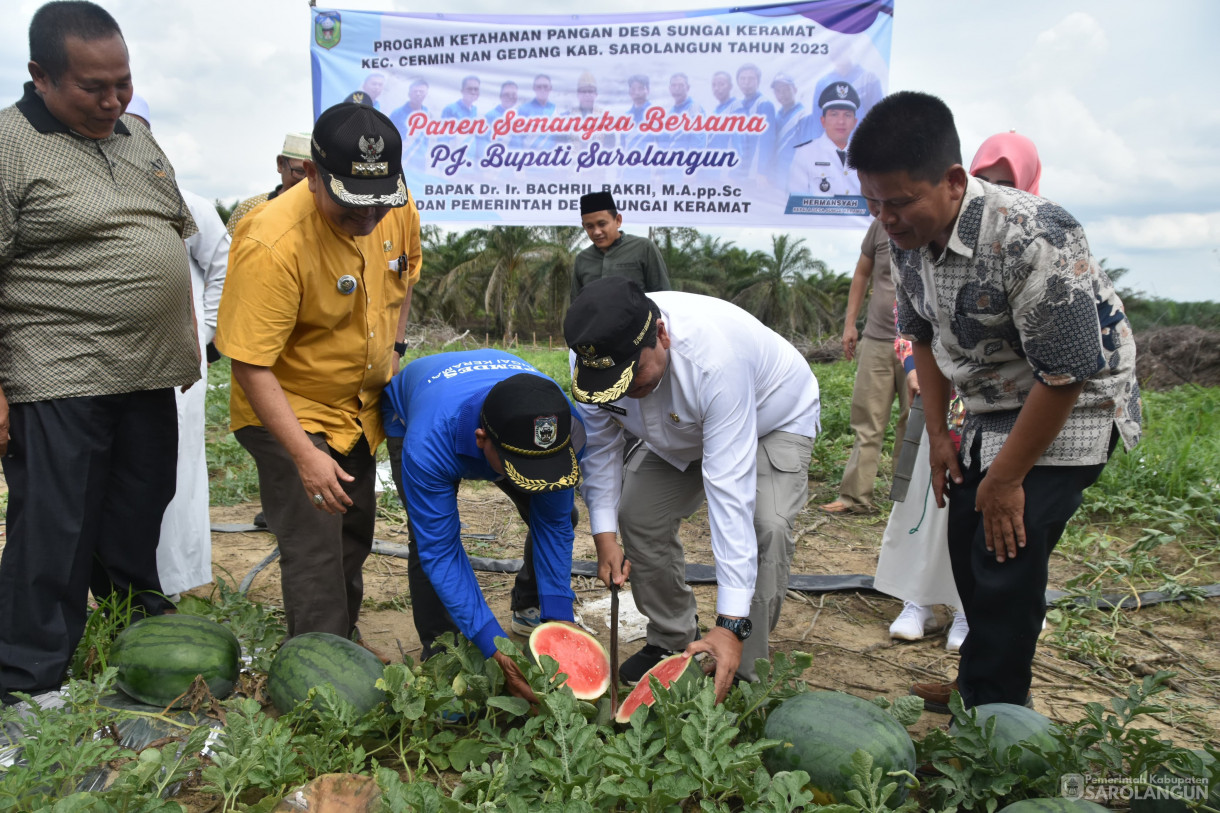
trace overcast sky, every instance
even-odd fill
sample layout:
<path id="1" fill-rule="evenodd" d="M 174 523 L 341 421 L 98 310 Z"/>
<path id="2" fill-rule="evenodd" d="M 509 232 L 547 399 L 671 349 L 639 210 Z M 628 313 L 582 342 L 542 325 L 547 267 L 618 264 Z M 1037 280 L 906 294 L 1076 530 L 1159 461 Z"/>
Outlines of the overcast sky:
<path id="1" fill-rule="evenodd" d="M 1035 141 L 1043 162 L 1041 194 L 1060 203 L 1084 223 L 1094 254 L 1112 266 L 1132 269 L 1121 284 L 1173 300 L 1220 300 L 1220 72 L 1220 58 L 1213 39 L 1220 28 L 1220 1 L 1191 0 L 1152 4 L 1127 0 L 1025 0 L 1017 4 L 975 0 L 896 0 L 889 90 L 916 89 L 940 95 L 955 112 L 967 163 L 981 141 L 992 133 L 1015 128 Z M 306 0 L 101 0 L 122 26 L 129 46 L 136 88 L 151 104 L 154 132 L 174 163 L 181 185 L 206 197 L 230 200 L 270 189 L 278 181 L 273 162 L 286 131 L 311 129 L 309 74 L 310 12 Z M 30 16 L 42 2 L 6 3 L 9 36 L 0 58 L 0 85 L 9 101 L 16 101 L 27 78 L 25 38 Z M 715 8 L 718 4 L 691 0 L 625 0 L 595 9 L 565 0 L 519 0 L 510 5 L 515 12 L 537 14 Z M 850 273 L 859 254 L 857 233 L 794 229 L 836 271 Z M 771 231 L 756 229 L 708 229 L 747 248 L 769 247 Z M 502 13 L 510 6 L 502 0 L 449 0 L 447 13 Z M 432 11 L 435 7 L 400 0 L 368 0 L 348 7 L 369 10 Z"/>

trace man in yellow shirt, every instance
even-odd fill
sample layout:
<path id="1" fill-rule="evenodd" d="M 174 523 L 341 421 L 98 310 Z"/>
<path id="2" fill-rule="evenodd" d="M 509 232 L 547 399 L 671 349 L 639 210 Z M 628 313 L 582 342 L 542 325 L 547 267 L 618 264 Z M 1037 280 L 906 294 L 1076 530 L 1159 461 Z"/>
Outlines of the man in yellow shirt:
<path id="1" fill-rule="evenodd" d="M 263 507 L 281 550 L 281 580 L 289 636 L 319 630 L 358 639 L 356 622 L 362 598 L 362 565 L 371 548 L 375 516 L 375 450 L 383 438 L 379 394 L 398 366 L 414 282 L 418 279 L 421 259 L 418 212 L 402 178 L 400 134 L 385 115 L 365 105 L 342 103 L 323 112 L 314 126 L 305 182 L 285 192 L 242 219 L 230 250 L 230 266 L 219 314 L 216 347 L 232 360 L 231 426 L 239 442 L 252 454 L 258 467 Z"/>

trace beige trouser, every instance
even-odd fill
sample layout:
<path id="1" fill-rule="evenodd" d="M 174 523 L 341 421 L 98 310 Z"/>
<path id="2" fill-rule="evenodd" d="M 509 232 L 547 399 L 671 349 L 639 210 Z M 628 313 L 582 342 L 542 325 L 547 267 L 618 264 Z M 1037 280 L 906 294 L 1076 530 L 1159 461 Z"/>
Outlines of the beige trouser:
<path id="1" fill-rule="evenodd" d="M 839 491 L 839 499 L 852 510 L 872 510 L 874 486 L 881 449 L 896 393 L 900 399 L 900 415 L 896 430 L 896 447 L 900 448 L 906 425 L 910 397 L 904 382 L 906 375 L 891 342 L 862 337 L 857 346 L 857 372 L 854 383 L 851 408 L 851 424 L 855 437 L 853 448 L 845 468 Z"/>
<path id="2" fill-rule="evenodd" d="M 680 471 L 641 445 L 627 461 L 618 519 L 625 554 L 632 564 L 630 579 L 637 608 L 648 617 L 647 643 L 678 652 L 694 639 L 696 629 L 696 602 L 691 588 L 685 583 L 685 558 L 678 532 L 681 521 L 699 508 L 705 498 L 700 460 Z M 758 573 L 750 611 L 753 633 L 744 643 L 739 677 L 756 681 L 755 658 L 769 658 L 769 632 L 778 622 L 788 583 L 790 563 L 794 554 L 794 523 L 807 498 L 812 438 L 784 432 L 772 432 L 758 441 L 756 501 L 754 521 L 758 548 Z"/>

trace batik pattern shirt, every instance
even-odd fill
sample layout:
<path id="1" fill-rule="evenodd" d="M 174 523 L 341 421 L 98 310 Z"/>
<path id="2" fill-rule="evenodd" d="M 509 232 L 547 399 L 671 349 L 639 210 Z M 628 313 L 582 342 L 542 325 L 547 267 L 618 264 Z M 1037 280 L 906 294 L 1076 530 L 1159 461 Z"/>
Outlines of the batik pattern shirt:
<path id="1" fill-rule="evenodd" d="M 1084 382 L 1084 387 L 1062 430 L 1038 460 L 1038 465 L 1090 465 L 1106 462 L 1112 428 L 1116 427 L 1128 450 L 1140 437 L 1141 403 L 1135 372 L 1135 346 L 1131 327 L 1112 283 L 1091 254 L 1083 228 L 1068 212 L 1047 199 L 970 178 L 946 249 L 935 258 L 926 246 L 909 251 L 893 246 L 900 330 L 914 341 L 930 343 L 939 369 L 950 380 L 967 409 L 961 446 L 964 464 L 970 466 L 972 447 L 978 437 L 981 469 L 989 467 L 1008 437 L 1036 380 L 1050 387 Z"/>

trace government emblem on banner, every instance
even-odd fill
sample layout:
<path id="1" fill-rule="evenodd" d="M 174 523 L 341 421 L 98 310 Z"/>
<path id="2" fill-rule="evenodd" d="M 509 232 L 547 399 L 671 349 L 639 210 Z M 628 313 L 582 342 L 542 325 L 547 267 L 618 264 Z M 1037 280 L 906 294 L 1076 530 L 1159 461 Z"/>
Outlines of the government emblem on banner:
<path id="1" fill-rule="evenodd" d="M 326 11 L 315 14 L 315 41 L 318 46 L 329 50 L 339 44 L 341 33 L 341 17 L 338 12 L 330 11 Z"/>

